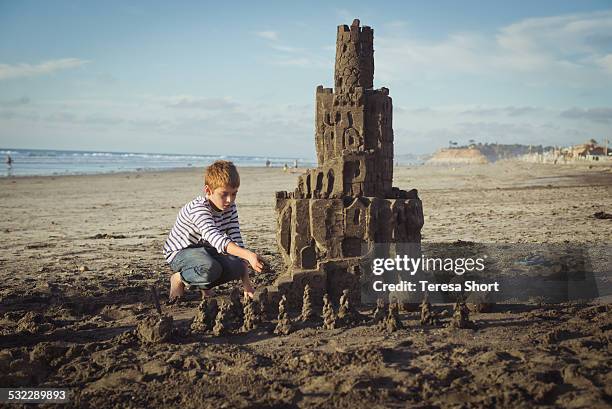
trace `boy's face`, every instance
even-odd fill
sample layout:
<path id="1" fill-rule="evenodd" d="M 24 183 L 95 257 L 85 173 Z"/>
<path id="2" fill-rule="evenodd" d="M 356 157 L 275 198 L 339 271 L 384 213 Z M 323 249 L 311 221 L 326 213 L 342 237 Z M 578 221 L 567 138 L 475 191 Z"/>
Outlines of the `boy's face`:
<path id="1" fill-rule="evenodd" d="M 207 185 L 205 185 L 204 190 L 208 198 L 213 205 L 219 210 L 225 210 L 229 208 L 235 201 L 238 189 L 230 186 L 225 186 L 216 188 L 213 190 Z"/>

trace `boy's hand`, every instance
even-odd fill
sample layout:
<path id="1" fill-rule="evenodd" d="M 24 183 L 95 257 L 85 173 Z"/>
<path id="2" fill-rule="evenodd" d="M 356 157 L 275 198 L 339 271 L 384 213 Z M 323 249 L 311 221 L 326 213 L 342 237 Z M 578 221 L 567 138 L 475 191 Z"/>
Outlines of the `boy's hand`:
<path id="1" fill-rule="evenodd" d="M 255 271 L 261 273 L 264 267 L 264 262 L 256 253 L 252 252 L 251 251 L 246 260 L 247 260 L 250 265 Z"/>
<path id="2" fill-rule="evenodd" d="M 239 257 L 247 262 L 251 266 L 253 270 L 260 273 L 264 269 L 265 262 L 255 253 L 239 246 L 233 242 L 230 242 L 227 247 L 226 252 L 234 256 Z"/>

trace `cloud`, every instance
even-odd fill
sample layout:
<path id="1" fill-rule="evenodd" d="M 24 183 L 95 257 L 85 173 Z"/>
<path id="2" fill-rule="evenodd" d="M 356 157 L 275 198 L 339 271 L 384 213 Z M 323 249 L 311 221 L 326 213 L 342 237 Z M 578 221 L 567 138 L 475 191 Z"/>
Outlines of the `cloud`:
<path id="1" fill-rule="evenodd" d="M 170 96 L 135 95 L 130 98 L 115 99 L 109 98 L 42 100 L 24 103 L 28 98 L 9 100 L 19 106 L 0 106 L 0 141 L 6 146 L 17 146 L 21 140 L 9 130 L 22 129 L 21 134 L 42 132 L 48 130 L 62 140 L 79 146 L 84 136 L 122 135 L 125 140 L 116 142 L 126 150 L 145 151 L 155 144 L 157 150 L 173 151 L 177 145 L 185 145 L 204 152 L 267 155 L 295 154 L 306 157 L 314 155 L 313 127 L 314 111 L 311 103 L 294 102 L 290 104 L 279 104 L 269 100 L 240 100 L 219 96 L 178 95 Z M 426 153 L 447 145 L 449 140 L 465 143 L 472 139 L 481 142 L 569 145 L 592 135 L 599 139 L 608 132 L 612 118 L 612 108 L 579 109 L 567 106 L 563 109 L 538 106 L 452 105 L 431 106 L 419 105 L 412 107 L 396 107 L 393 120 L 396 152 Z M 226 140 L 236 141 L 229 148 Z M 559 120 L 560 116 L 574 120 Z"/>
<path id="2" fill-rule="evenodd" d="M 538 110 L 537 108 L 528 106 L 520 107 L 516 107 L 510 106 L 512 107 L 507 107 L 505 108 L 505 112 L 510 116 L 520 116 L 528 114 L 537 112 Z"/>
<path id="3" fill-rule="evenodd" d="M 168 98 L 164 106 L 171 108 L 191 109 L 214 110 L 232 110 L 237 107 L 237 104 L 228 98 L 206 98 L 184 95 L 186 96 L 177 96 Z"/>
<path id="4" fill-rule="evenodd" d="M 307 49 L 281 44 L 278 43 L 279 39 L 278 33 L 273 31 L 263 31 L 255 33 L 259 36 L 271 41 L 266 45 L 276 52 L 277 50 L 276 56 L 270 59 L 269 63 L 273 65 L 285 66 L 304 67 L 314 66 L 315 67 L 327 66 L 317 54 L 312 52 Z M 292 55 L 298 54 L 301 56 L 287 56 L 291 54 Z"/>
<path id="5" fill-rule="evenodd" d="M 41 100 L 20 108 L 0 107 L 0 145 L 17 146 L 20 142 L 20 135 L 27 133 L 37 134 L 44 131 L 46 135 L 55 135 L 58 141 L 76 146 L 84 146 L 83 134 L 91 138 L 100 136 L 106 144 L 110 138 L 117 138 L 116 149 L 140 151 L 149 151 L 154 144 L 158 151 L 176 151 L 177 144 L 195 150 L 217 154 L 260 155 L 282 155 L 289 154 L 305 157 L 314 156 L 314 141 L 312 135 L 314 116 L 312 105 L 295 103 L 289 104 L 245 100 L 237 101 L 227 97 L 188 95 L 165 96 L 141 95 L 118 99 L 109 98 L 83 99 Z M 19 134 L 10 131 L 14 129 L 21 129 Z M 228 139 L 234 142 L 228 146 Z"/>
<path id="6" fill-rule="evenodd" d="M 476 35 L 466 33 L 450 35 L 445 41 L 439 42 L 420 41 L 409 37 L 380 37 L 375 40 L 377 45 L 376 53 L 377 57 L 377 75 L 382 81 L 387 81 L 410 78 L 434 79 L 447 76 L 449 71 L 468 73 L 476 73 L 482 69 L 482 50 L 487 47 L 483 39 Z"/>
<path id="7" fill-rule="evenodd" d="M 496 37 L 499 54 L 497 58 L 497 63 L 522 71 L 541 71 L 554 69 L 561 70 L 561 74 L 573 74 L 586 68 L 599 68 L 595 62 L 610 50 L 610 33 L 612 29 L 612 11 L 607 11 L 599 12 L 526 19 L 502 28 Z"/>
<path id="8" fill-rule="evenodd" d="M 608 54 L 600 58 L 596 59 L 596 63 L 604 70 L 610 74 L 612 74 L 612 54 Z"/>
<path id="9" fill-rule="evenodd" d="M 457 141 L 461 144 L 466 144 L 470 141 L 511 144 L 516 143 L 569 146 L 592 136 L 600 138 L 608 134 L 612 120 L 612 107 L 605 107 L 586 109 L 565 107 L 561 108 L 546 106 L 499 106 L 441 105 L 439 106 L 404 107 L 400 112 L 394 108 L 393 128 L 395 136 L 396 152 L 413 152 L 426 153 L 447 145 L 449 140 Z M 560 117 L 568 119 L 564 122 Z"/>
<path id="10" fill-rule="evenodd" d="M 279 38 L 278 32 L 274 31 L 261 31 L 256 33 L 256 35 L 269 41 L 267 46 L 276 52 L 276 56 L 268 60 L 270 64 L 281 66 L 306 67 L 312 66 L 321 67 L 322 65 L 321 59 L 316 55 L 306 49 L 282 44 L 278 44 Z M 288 56 L 298 54 L 301 56 Z"/>
<path id="11" fill-rule="evenodd" d="M 537 112 L 542 110 L 539 108 L 527 106 L 520 107 L 509 106 L 505 107 L 486 107 L 470 108 L 461 112 L 461 114 L 469 115 L 482 116 L 492 116 L 499 115 L 515 117 L 533 113 Z"/>
<path id="12" fill-rule="evenodd" d="M 271 45 L 271 48 L 275 50 L 290 53 L 294 53 L 300 51 L 300 49 L 295 47 L 280 45 L 275 44 Z"/>
<path id="13" fill-rule="evenodd" d="M 385 24 L 386 27 L 390 29 L 403 29 L 409 27 L 409 23 L 407 21 L 397 20 L 393 20 L 395 21 L 391 21 Z"/>
<path id="14" fill-rule="evenodd" d="M 107 72 L 101 72 L 97 74 L 96 75 L 96 80 L 99 84 L 108 85 L 114 85 L 118 83 L 119 82 L 118 78 Z"/>
<path id="15" fill-rule="evenodd" d="M 73 58 L 65 58 L 67 59 L 51 60 L 34 65 L 25 63 L 14 65 L 4 64 L 0 64 L 0 80 L 16 78 L 31 77 L 49 74 L 58 71 L 79 67 L 88 63 L 89 61 Z"/>
<path id="16" fill-rule="evenodd" d="M 304 67 L 314 65 L 314 62 L 308 58 L 304 57 L 299 57 L 301 58 L 286 58 L 278 59 L 272 62 L 276 65 L 287 66 L 299 66 Z"/>
<path id="17" fill-rule="evenodd" d="M 560 84 L 567 86 L 595 86 L 612 73 L 612 11 L 597 12 L 525 19 L 500 28 L 494 36 L 488 36 L 475 32 L 453 32 L 441 41 L 424 41 L 407 33 L 378 37 L 377 42 L 377 71 L 382 81 L 404 80 L 408 78 L 419 78 L 423 80 L 449 79 L 454 75 L 472 75 L 476 78 L 490 78 L 505 79 L 510 75 L 520 78 L 533 85 Z"/>
<path id="18" fill-rule="evenodd" d="M 575 107 L 561 112 L 560 116 L 564 118 L 573 119 L 585 119 L 591 121 L 603 123 L 608 123 L 612 122 L 612 108 L 588 108 L 590 109 L 576 108 Z"/>
<path id="19" fill-rule="evenodd" d="M 21 106 L 28 105 L 31 101 L 29 97 L 23 96 L 23 97 L 11 100 L 4 101 L 0 102 L 0 106 L 7 107 L 16 107 Z"/>
<path id="20" fill-rule="evenodd" d="M 259 31 L 255 33 L 256 35 L 267 40 L 274 41 L 278 41 L 279 37 L 278 32 L 274 31 Z"/>

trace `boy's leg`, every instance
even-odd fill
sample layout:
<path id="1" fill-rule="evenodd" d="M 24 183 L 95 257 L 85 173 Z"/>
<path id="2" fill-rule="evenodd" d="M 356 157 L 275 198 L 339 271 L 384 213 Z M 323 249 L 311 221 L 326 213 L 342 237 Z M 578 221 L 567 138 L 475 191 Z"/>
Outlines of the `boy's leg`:
<path id="1" fill-rule="evenodd" d="M 177 272 L 171 278 L 171 285 L 170 298 L 181 296 L 185 286 L 195 287 L 207 292 L 214 286 L 221 276 L 223 269 L 220 263 L 206 251 L 206 248 L 190 248 L 182 250 L 177 254 L 170 264 L 171 268 Z"/>
<path id="2" fill-rule="evenodd" d="M 229 281 L 241 279 L 243 285 L 244 293 L 252 298 L 255 290 L 249 276 L 249 270 L 245 261 L 238 257 L 230 255 L 216 255 L 215 259 L 221 264 L 223 271 L 219 280 L 215 285 L 218 285 Z"/>

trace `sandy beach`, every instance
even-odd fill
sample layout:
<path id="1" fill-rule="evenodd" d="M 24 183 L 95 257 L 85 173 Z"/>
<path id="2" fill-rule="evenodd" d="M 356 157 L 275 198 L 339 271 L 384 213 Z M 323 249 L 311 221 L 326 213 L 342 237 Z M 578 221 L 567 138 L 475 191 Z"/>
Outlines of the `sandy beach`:
<path id="1" fill-rule="evenodd" d="M 186 330 L 200 300 L 200 293 L 189 292 L 185 304 L 161 308 L 174 318 L 176 332 L 171 341 L 146 346 L 135 335 L 136 325 L 154 311 L 149 288 L 156 285 L 164 302 L 167 297 L 170 272 L 160 249 L 180 207 L 202 191 L 202 168 L 170 171 L 77 176 L 0 178 L 0 271 L 0 386 L 61 386 L 73 391 L 72 405 L 83 407 L 163 407 L 166 401 L 186 407 L 526 407 L 609 407 L 612 396 L 611 357 L 612 317 L 610 304 L 526 306 L 472 314 L 479 331 L 419 327 L 417 312 L 401 312 L 406 329 L 385 336 L 372 325 L 327 331 L 317 328 L 303 328 L 284 338 L 263 332 L 240 336 L 218 337 L 189 334 Z M 424 242 L 530 243 L 574 243 L 584 245 L 612 245 L 612 221 L 592 217 L 596 212 L 612 212 L 612 167 L 582 164 L 560 166 L 501 161 L 491 165 L 456 167 L 399 167 L 394 172 L 394 187 L 419 190 L 426 221 L 422 231 Z M 237 205 L 246 246 L 263 256 L 278 274 L 284 268 L 276 247 L 275 191 L 294 189 L 298 173 L 286 173 L 277 168 L 242 168 Z M 273 283 L 276 274 L 254 274 L 256 287 Z M 232 285 L 224 285 L 217 296 L 226 297 Z M 451 307 L 439 306 L 441 312 Z"/>

